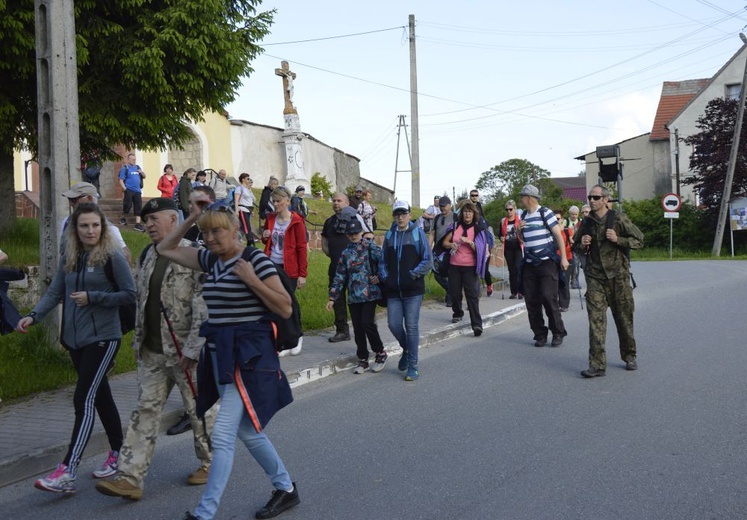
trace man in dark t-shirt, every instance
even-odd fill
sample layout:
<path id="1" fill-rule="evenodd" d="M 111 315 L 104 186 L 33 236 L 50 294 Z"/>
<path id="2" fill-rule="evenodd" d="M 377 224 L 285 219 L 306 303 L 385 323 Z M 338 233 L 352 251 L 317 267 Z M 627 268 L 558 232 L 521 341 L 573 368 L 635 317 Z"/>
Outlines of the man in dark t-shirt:
<path id="1" fill-rule="evenodd" d="M 329 284 L 331 286 L 339 259 L 348 242 L 343 226 L 338 226 L 340 213 L 350 203 L 346 194 L 338 193 L 333 196 L 332 202 L 334 215 L 325 220 L 322 233 L 322 250 L 330 259 L 330 265 L 328 270 Z M 350 341 L 345 290 L 343 286 L 341 294 L 333 306 L 335 317 L 335 335 L 329 338 L 330 342 Z"/>

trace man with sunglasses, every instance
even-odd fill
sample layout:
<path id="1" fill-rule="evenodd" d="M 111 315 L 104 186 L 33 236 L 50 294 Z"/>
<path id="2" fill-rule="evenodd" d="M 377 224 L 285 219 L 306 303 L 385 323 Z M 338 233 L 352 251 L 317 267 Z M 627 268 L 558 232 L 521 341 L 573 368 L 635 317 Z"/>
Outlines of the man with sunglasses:
<path id="1" fill-rule="evenodd" d="M 634 302 L 630 276 L 629 249 L 638 249 L 643 247 L 644 235 L 624 214 L 608 209 L 609 192 L 604 186 L 596 185 L 590 190 L 588 198 L 591 211 L 582 222 L 579 233 L 581 238 L 574 244 L 575 252 L 586 257 L 585 274 L 587 286 L 586 298 L 589 323 L 589 368 L 580 373 L 584 378 L 606 376 L 606 355 L 605 351 L 607 308 L 611 309 L 618 333 L 620 353 L 626 369 L 630 371 L 637 370 L 637 353 L 633 324 Z"/>

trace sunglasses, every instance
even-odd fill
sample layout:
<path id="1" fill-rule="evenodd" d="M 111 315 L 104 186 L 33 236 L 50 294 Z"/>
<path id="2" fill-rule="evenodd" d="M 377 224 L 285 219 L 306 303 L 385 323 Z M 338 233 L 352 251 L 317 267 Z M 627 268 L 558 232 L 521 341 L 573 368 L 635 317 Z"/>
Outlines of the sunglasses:
<path id="1" fill-rule="evenodd" d="M 514 208 L 505 208 L 505 211 L 514 211 Z"/>
<path id="2" fill-rule="evenodd" d="M 232 213 L 231 207 L 224 201 L 216 201 L 206 206 L 205 211 L 216 211 L 221 212 Z"/>
<path id="3" fill-rule="evenodd" d="M 590 201 L 595 200 L 593 201 L 598 201 L 602 199 L 604 197 L 600 195 L 590 195 L 586 198 Z"/>

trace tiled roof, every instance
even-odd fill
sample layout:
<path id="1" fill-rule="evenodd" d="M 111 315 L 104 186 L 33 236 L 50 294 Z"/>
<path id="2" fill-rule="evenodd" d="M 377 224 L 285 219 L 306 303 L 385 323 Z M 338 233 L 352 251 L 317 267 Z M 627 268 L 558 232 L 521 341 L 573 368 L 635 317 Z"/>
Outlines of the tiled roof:
<path id="1" fill-rule="evenodd" d="M 665 140 L 669 140 L 669 132 L 665 126 L 678 114 L 683 107 L 699 93 L 711 79 L 695 79 L 677 82 L 664 82 L 661 96 L 650 137 L 650 141 Z"/>
<path id="2" fill-rule="evenodd" d="M 585 185 L 580 187 L 568 187 L 563 190 L 563 197 L 567 199 L 577 200 L 582 201 L 586 200 L 586 189 Z M 581 179 L 585 182 L 584 178 L 582 176 Z"/>

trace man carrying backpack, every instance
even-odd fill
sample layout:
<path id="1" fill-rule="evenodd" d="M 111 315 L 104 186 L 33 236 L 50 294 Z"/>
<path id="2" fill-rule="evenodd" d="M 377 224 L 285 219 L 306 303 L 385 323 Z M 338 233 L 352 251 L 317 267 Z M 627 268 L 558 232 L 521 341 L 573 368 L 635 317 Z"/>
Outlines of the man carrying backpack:
<path id="1" fill-rule="evenodd" d="M 586 261 L 584 269 L 587 286 L 586 298 L 589 323 L 589 368 L 581 372 L 582 377 L 589 378 L 605 376 L 607 363 L 605 351 L 607 308 L 611 309 L 618 333 L 621 358 L 626 364 L 626 370 L 637 370 L 637 353 L 633 324 L 634 302 L 630 271 L 629 250 L 642 248 L 644 239 L 642 232 L 623 214 L 608 209 L 609 192 L 604 186 L 596 185 L 590 190 L 588 199 L 592 211 L 583 219 L 579 232 L 580 238 L 574 245 L 574 249 L 579 256 L 585 256 Z"/>
<path id="2" fill-rule="evenodd" d="M 534 185 L 525 185 L 520 192 L 520 201 L 526 210 L 518 224 L 521 239 L 524 244 L 524 258 L 520 268 L 521 292 L 525 296 L 526 307 L 531 329 L 534 333 L 535 347 L 543 347 L 547 344 L 548 331 L 552 332 L 552 346 L 557 347 L 563 343 L 563 339 L 567 334 L 560 314 L 558 296 L 560 277 L 569 267 L 560 226 L 552 211 L 539 203 L 540 197 L 539 191 Z M 548 327 L 544 324 L 543 307 L 548 319 Z"/>

